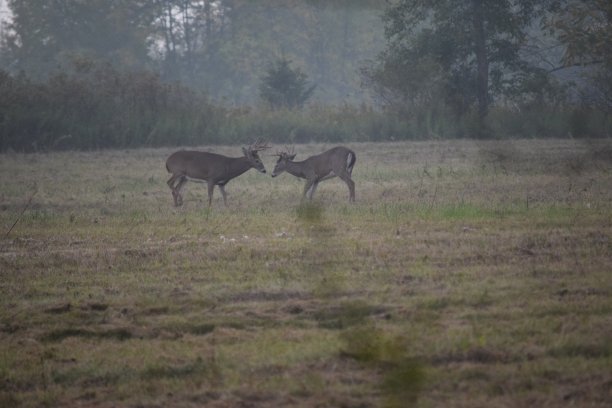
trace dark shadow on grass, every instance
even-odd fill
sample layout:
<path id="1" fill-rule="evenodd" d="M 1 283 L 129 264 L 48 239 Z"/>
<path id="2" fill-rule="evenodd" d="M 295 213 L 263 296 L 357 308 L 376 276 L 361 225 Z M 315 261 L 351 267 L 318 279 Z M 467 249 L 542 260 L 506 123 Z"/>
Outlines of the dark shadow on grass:
<path id="1" fill-rule="evenodd" d="M 146 380 L 163 379 L 181 379 L 191 377 L 205 378 L 210 381 L 216 381 L 220 380 L 221 374 L 220 370 L 217 364 L 214 360 L 206 361 L 199 357 L 195 360 L 182 365 L 158 365 L 152 366 L 144 370 L 141 374 L 141 378 Z"/>
<path id="2" fill-rule="evenodd" d="M 50 331 L 42 337 L 42 340 L 46 342 L 58 342 L 70 337 L 76 337 L 98 339 L 104 339 L 124 341 L 132 338 L 133 336 L 132 332 L 124 328 L 112 329 L 101 331 L 93 331 L 89 330 L 68 328 L 69 329 L 59 329 Z"/>
<path id="3" fill-rule="evenodd" d="M 330 305 L 313 313 L 312 318 L 317 322 L 319 327 L 329 329 L 343 329 L 365 323 L 368 317 L 387 312 L 386 308 L 382 306 L 374 306 L 360 300 L 347 301 L 335 306 Z"/>
<path id="4" fill-rule="evenodd" d="M 605 359 L 612 356 L 612 345 L 608 343 L 606 344 L 568 344 L 558 347 L 550 349 L 548 353 L 550 356 L 558 358 L 569 358 L 580 357 L 590 359 Z"/>

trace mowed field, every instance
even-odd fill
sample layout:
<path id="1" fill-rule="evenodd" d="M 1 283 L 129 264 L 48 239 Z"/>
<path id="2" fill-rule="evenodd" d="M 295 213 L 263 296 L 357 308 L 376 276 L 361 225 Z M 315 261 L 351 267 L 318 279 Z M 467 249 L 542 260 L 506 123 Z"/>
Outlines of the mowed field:
<path id="1" fill-rule="evenodd" d="M 505 142 L 446 141 L 347 145 L 358 154 L 354 172 L 357 202 L 349 205 L 346 185 L 338 178 L 320 183 L 313 205 L 300 205 L 303 182 L 288 174 L 271 179 L 275 148 L 262 154 L 269 175 L 252 170 L 227 184 L 228 204 L 225 208 L 217 188 L 210 211 L 203 184 L 187 183 L 183 208 L 173 207 L 164 160 L 174 149 L 157 149 L 0 155 L 0 406 L 191 407 L 377 407 L 381 406 L 458 407 L 609 407 L 612 403 L 612 141 L 549 140 Z M 322 151 L 332 145 L 296 145 L 297 160 Z M 204 147 L 200 149 L 240 156 L 240 147 Z"/>

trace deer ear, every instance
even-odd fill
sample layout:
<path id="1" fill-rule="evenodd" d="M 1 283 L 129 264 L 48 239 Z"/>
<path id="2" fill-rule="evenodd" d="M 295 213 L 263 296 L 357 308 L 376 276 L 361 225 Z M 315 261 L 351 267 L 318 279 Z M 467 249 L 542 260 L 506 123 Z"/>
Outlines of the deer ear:
<path id="1" fill-rule="evenodd" d="M 247 149 L 243 147 L 242 150 L 244 155 L 248 157 L 248 151 Z"/>

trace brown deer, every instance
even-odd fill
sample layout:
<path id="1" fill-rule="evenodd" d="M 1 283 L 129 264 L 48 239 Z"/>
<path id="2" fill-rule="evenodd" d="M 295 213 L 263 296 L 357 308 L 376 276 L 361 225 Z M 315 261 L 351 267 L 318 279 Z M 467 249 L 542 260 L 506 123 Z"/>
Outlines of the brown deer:
<path id="1" fill-rule="evenodd" d="M 270 147 L 258 141 L 245 148 L 243 147 L 244 156 L 235 158 L 213 153 L 196 151 L 178 151 L 169 156 L 166 162 L 166 168 L 172 175 L 167 183 L 171 190 L 175 206 L 181 206 L 183 202 L 181 189 L 188 180 L 194 181 L 207 182 L 208 188 L 208 205 L 211 206 L 214 186 L 218 186 L 221 192 L 225 206 L 228 203 L 224 186 L 230 181 L 252 168 L 264 173 L 267 171 L 257 153 Z"/>
<path id="2" fill-rule="evenodd" d="M 355 184 L 351 178 L 353 168 L 356 161 L 356 156 L 354 152 L 346 147 L 338 146 L 317 155 L 312 156 L 303 161 L 293 161 L 296 155 L 294 154 L 293 149 L 279 152 L 277 154 L 278 160 L 271 175 L 275 177 L 285 171 L 297 177 L 306 179 L 306 183 L 303 191 L 303 199 L 307 197 L 311 200 L 319 182 L 337 176 L 345 182 L 349 189 L 349 202 L 355 202 Z"/>

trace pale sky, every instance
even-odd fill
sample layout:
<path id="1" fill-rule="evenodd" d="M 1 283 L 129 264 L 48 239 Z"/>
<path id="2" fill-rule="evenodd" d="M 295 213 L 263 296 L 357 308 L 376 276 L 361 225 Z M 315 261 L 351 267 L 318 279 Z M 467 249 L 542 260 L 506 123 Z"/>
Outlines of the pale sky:
<path id="1" fill-rule="evenodd" d="M 10 13 L 6 5 L 6 0 L 0 0 L 0 20 L 6 20 L 10 15 Z"/>

